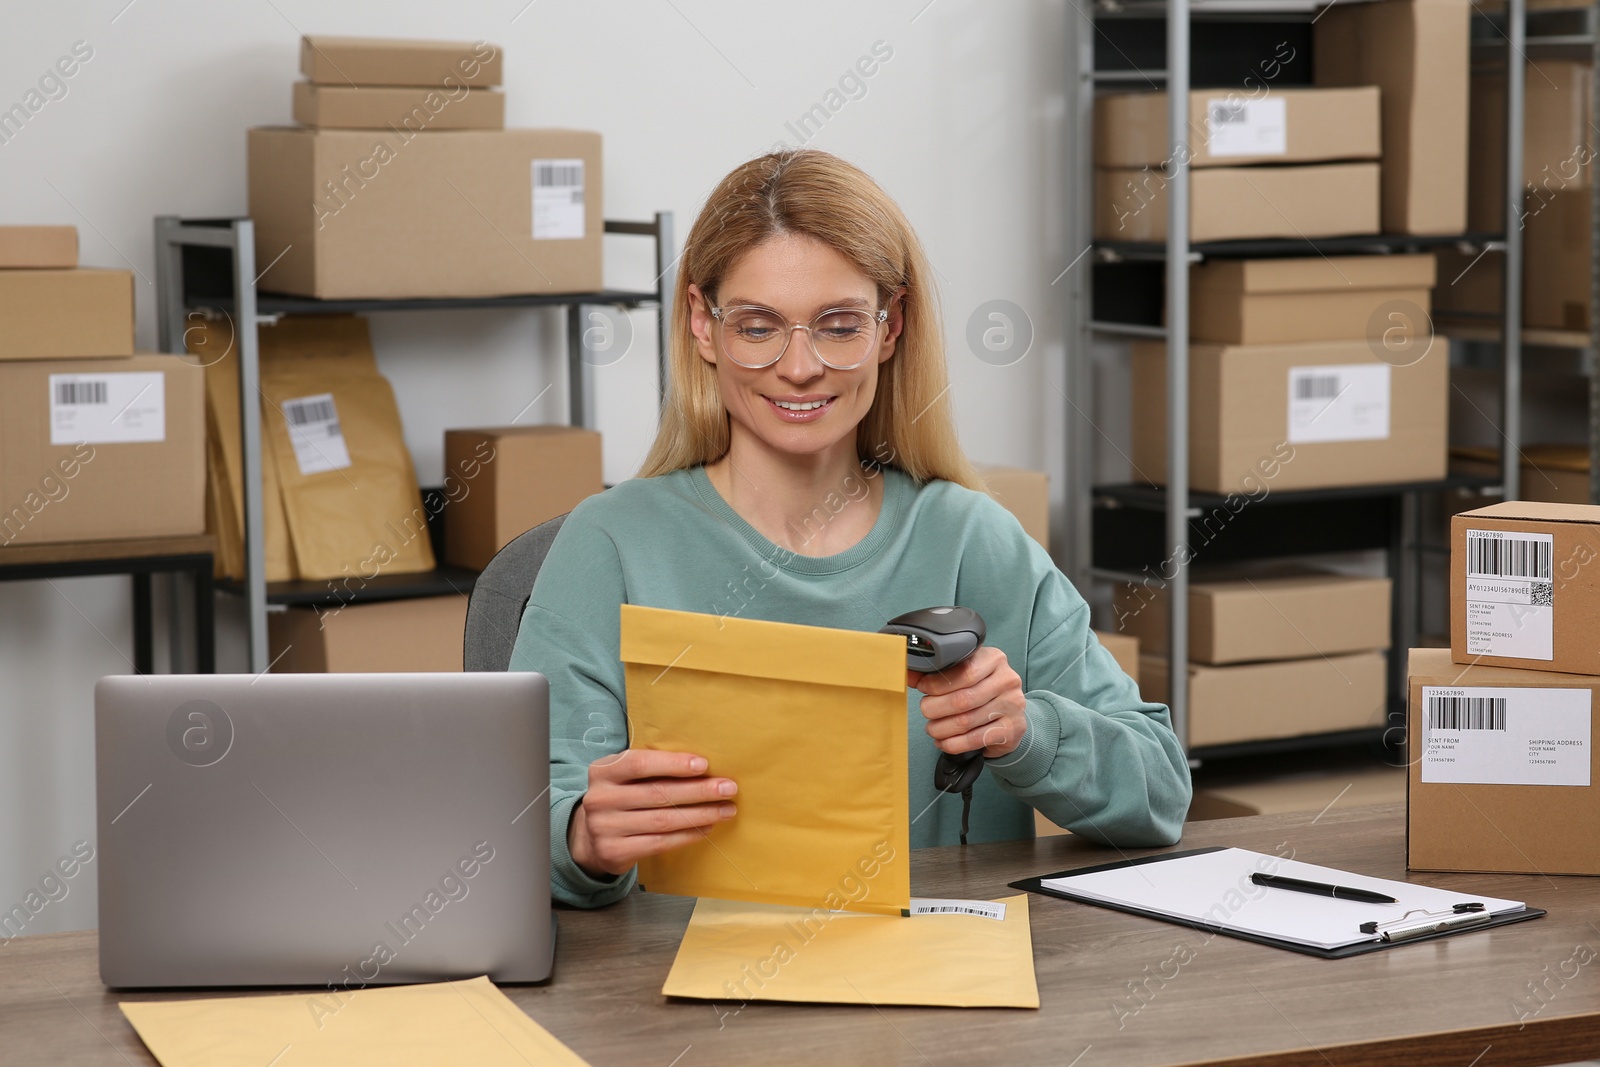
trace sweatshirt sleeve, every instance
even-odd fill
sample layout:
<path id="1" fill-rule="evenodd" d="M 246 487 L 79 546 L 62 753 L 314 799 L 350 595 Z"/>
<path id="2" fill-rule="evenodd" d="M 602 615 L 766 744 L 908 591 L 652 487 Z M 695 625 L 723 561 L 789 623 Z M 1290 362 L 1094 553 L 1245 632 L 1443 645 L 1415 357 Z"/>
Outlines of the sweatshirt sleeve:
<path id="1" fill-rule="evenodd" d="M 607 534 L 584 517 L 580 505 L 562 526 L 540 571 L 519 628 L 509 670 L 537 670 L 548 679 L 550 690 L 550 821 L 552 898 L 583 909 L 603 906 L 626 896 L 635 886 L 636 872 L 598 880 L 579 868 L 568 850 L 567 831 L 574 810 L 586 791 L 588 766 L 593 760 L 627 748 L 624 677 L 619 655 L 620 605 L 626 596 L 622 569 L 615 544 Z"/>
<path id="2" fill-rule="evenodd" d="M 1165 846 L 1179 841 L 1192 792 L 1188 761 L 1172 729 L 1167 706 L 1143 701 L 1135 684 L 1091 631 L 1089 606 L 1041 548 L 1006 514 L 1005 529 L 988 531 L 989 561 L 1013 576 L 1031 572 L 1034 580 L 1024 662 L 1011 664 L 1021 677 L 1027 703 L 1027 729 L 1019 749 L 986 764 L 1001 788 L 1036 808 L 1065 829 L 1104 843 L 1127 847 Z"/>

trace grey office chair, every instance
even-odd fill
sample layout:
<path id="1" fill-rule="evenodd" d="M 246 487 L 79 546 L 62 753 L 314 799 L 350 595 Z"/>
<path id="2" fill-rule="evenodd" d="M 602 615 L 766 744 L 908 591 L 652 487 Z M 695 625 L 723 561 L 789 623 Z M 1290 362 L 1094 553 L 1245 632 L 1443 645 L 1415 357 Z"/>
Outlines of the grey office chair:
<path id="1" fill-rule="evenodd" d="M 508 669 L 520 623 L 536 577 L 557 534 L 567 516 L 563 514 L 521 534 L 497 553 L 479 576 L 470 595 L 464 634 L 464 670 L 469 671 L 503 671 Z"/>

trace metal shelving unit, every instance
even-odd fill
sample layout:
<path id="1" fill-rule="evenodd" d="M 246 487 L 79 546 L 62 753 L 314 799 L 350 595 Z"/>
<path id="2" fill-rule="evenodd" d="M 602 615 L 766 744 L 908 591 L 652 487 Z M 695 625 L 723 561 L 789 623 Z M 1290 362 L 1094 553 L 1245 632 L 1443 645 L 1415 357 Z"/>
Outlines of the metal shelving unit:
<path id="1" fill-rule="evenodd" d="M 254 223 L 248 218 L 190 219 L 162 215 L 155 220 L 159 349 L 182 353 L 185 315 L 200 310 L 227 311 L 234 323 L 238 340 L 244 503 L 245 581 L 218 585 L 246 598 L 251 672 L 268 669 L 266 617 L 269 604 L 344 604 L 352 601 L 330 591 L 325 583 L 291 582 L 268 584 L 265 579 L 257 327 L 286 314 L 340 314 L 410 310 L 565 307 L 570 424 L 589 427 L 595 426 L 593 365 L 586 357 L 583 311 L 586 307 L 658 308 L 658 378 L 665 389 L 669 323 L 666 312 L 676 280 L 672 213 L 659 211 L 651 222 L 605 221 L 604 233 L 650 237 L 655 245 L 656 287 L 646 290 L 609 290 L 572 294 L 526 294 L 480 298 L 323 300 L 257 291 Z M 442 567 L 426 574 L 385 576 L 364 585 L 361 599 L 373 600 L 432 595 L 470 589 L 476 574 L 457 568 Z"/>
<path id="2" fill-rule="evenodd" d="M 1222 35 L 1244 35 L 1252 22 L 1297 27 L 1309 46 L 1309 27 L 1327 4 L 1302 0 L 1097 0 L 1069 21 L 1065 236 L 1072 252 L 1093 250 L 1087 269 L 1070 271 L 1066 304 L 1067 404 L 1066 558 L 1068 575 L 1083 589 L 1095 580 L 1121 580 L 1150 562 L 1177 561 L 1167 582 L 1169 702 L 1174 729 L 1188 750 L 1188 589 L 1194 524 L 1221 500 L 1189 491 L 1188 474 L 1189 266 L 1211 256 L 1263 256 L 1420 251 L 1465 242 L 1505 252 L 1506 311 L 1501 324 L 1503 429 L 1500 480 L 1455 478 L 1430 483 L 1271 493 L 1268 501 L 1240 513 L 1241 524 L 1231 527 L 1227 552 L 1207 546 L 1207 561 L 1243 557 L 1251 547 L 1279 556 L 1347 549 L 1383 548 L 1394 580 L 1389 713 L 1403 715 L 1403 650 L 1415 642 L 1416 517 L 1419 494 L 1459 487 L 1516 496 L 1520 434 L 1522 237 L 1521 222 L 1525 0 L 1510 0 L 1504 49 L 1508 85 L 1505 235 L 1465 234 L 1437 238 L 1406 235 L 1192 243 L 1189 236 L 1188 92 L 1168 93 L 1167 240 L 1162 244 L 1094 240 L 1092 220 L 1094 98 L 1099 87 L 1214 87 L 1207 73 L 1191 79 L 1191 57 L 1211 64 L 1228 48 Z M 1095 427 L 1081 405 L 1070 397 L 1093 397 L 1093 344 L 1097 337 L 1167 340 L 1166 486 L 1097 486 L 1095 476 Z M 1101 312 L 1093 286 L 1099 267 L 1140 263 L 1162 266 L 1166 328 Z M 1216 756 L 1276 751 L 1280 741 L 1219 747 Z M 1164 19 L 1164 59 L 1144 68 L 1142 61 L 1161 55 L 1149 31 Z M 1599 425 L 1600 374 L 1591 379 Z M 1196 31 L 1208 37 L 1206 47 L 1192 51 Z M 1329 744 L 1350 740 L 1342 733 L 1325 738 Z M 1129 31 L 1143 21 L 1145 40 Z M 1600 322 L 1591 321 L 1599 346 Z M 1214 754 L 1194 749 L 1191 759 Z"/>

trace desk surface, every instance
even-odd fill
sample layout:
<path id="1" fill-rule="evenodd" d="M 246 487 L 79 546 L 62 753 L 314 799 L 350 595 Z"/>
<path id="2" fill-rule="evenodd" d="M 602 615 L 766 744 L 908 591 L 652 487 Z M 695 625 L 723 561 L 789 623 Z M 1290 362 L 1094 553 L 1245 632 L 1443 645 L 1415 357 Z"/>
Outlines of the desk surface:
<path id="1" fill-rule="evenodd" d="M 1412 881 L 1517 899 L 1549 910 L 1545 919 L 1339 960 L 1322 960 L 1086 905 L 1036 896 L 1029 898 L 1041 1010 L 971 1010 L 748 1004 L 668 1000 L 659 994 L 693 904 L 687 899 L 640 894 L 599 912 L 561 911 L 555 980 L 544 987 L 506 987 L 510 998 L 592 1064 L 677 1065 L 784 1063 L 980 1064 L 995 1061 L 1086 1066 L 1215 1062 L 1330 1067 L 1442 1063 L 1463 1067 L 1563 1063 L 1600 1054 L 1600 878 L 1416 873 Z M 203 994 L 108 994 L 98 979 L 94 932 L 22 937 L 0 947 L 0 1060 L 21 1064 L 149 1064 L 154 1062 L 118 1010 L 116 1002 Z M 1386 877 L 1404 878 L 1404 807 L 1389 805 L 1315 815 L 1303 813 L 1190 824 L 1183 847 L 1229 844 Z M 1007 881 L 1107 861 L 1118 854 L 1068 836 L 1027 842 L 930 849 L 913 854 L 913 889 L 918 895 L 991 898 L 1013 893 Z"/>

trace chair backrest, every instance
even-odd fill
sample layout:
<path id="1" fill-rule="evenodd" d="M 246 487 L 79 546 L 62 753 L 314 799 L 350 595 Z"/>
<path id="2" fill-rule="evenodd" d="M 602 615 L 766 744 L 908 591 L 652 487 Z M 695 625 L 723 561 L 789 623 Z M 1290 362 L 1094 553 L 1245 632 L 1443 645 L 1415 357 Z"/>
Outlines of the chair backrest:
<path id="1" fill-rule="evenodd" d="M 469 597 L 464 640 L 464 670 L 469 671 L 503 671 L 508 669 L 521 620 L 536 577 L 554 540 L 566 517 L 564 513 L 521 534 L 498 552 L 480 574 Z"/>

